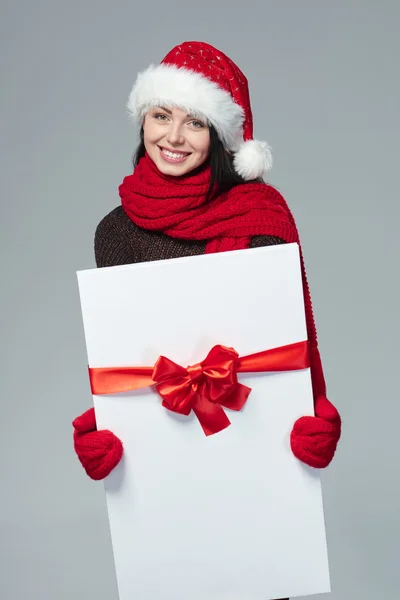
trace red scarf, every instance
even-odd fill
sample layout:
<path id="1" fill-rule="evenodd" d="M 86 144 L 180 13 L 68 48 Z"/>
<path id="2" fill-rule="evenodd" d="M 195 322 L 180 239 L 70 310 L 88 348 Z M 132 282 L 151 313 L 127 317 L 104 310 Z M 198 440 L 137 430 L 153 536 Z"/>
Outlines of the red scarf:
<path id="1" fill-rule="evenodd" d="M 317 336 L 310 294 L 298 232 L 292 213 L 282 195 L 272 186 L 261 183 L 248 183 L 239 185 L 209 202 L 205 202 L 210 180 L 210 168 L 206 167 L 198 172 L 181 177 L 168 176 L 161 174 L 151 159 L 147 155 L 139 161 L 133 174 L 125 177 L 119 189 L 122 206 L 129 218 L 138 226 L 147 230 L 160 231 L 171 237 L 187 240 L 207 240 L 206 253 L 226 251 L 248 248 L 252 237 L 261 235 L 276 236 L 288 243 L 298 243 L 300 251 L 307 329 L 310 348 L 310 357 L 314 399 L 321 395 L 326 396 L 326 387 L 317 344 Z"/>

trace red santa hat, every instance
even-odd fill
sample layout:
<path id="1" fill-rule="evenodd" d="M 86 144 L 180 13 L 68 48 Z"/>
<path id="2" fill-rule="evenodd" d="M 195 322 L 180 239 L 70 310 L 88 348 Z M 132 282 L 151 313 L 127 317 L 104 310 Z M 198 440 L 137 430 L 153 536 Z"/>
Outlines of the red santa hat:
<path id="1" fill-rule="evenodd" d="M 272 165 L 271 149 L 267 143 L 253 139 L 253 120 L 247 78 L 230 58 L 209 44 L 194 41 L 183 43 L 172 49 L 158 65 L 152 65 L 138 75 L 128 100 L 128 109 L 133 118 L 140 123 L 149 109 L 156 106 L 178 107 L 197 117 L 204 119 L 214 127 L 225 148 L 234 155 L 234 169 L 246 180 L 251 180 L 265 175 Z"/>

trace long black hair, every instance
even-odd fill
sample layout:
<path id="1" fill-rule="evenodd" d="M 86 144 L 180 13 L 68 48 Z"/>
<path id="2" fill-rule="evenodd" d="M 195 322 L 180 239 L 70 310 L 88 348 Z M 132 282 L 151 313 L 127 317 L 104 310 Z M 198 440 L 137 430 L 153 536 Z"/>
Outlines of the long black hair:
<path id="1" fill-rule="evenodd" d="M 211 125 L 209 126 L 210 138 L 210 146 L 209 157 L 206 163 L 210 165 L 211 173 L 210 183 L 206 197 L 206 202 L 235 186 L 246 183 L 246 181 L 235 171 L 233 163 L 233 156 L 224 147 L 222 142 L 218 136 L 216 129 Z M 140 133 L 140 141 L 133 158 L 133 167 L 136 167 L 139 161 L 145 154 L 144 131 L 142 126 Z M 252 182 L 262 182 L 262 179 L 257 179 Z M 200 168 L 204 168 L 204 164 Z"/>

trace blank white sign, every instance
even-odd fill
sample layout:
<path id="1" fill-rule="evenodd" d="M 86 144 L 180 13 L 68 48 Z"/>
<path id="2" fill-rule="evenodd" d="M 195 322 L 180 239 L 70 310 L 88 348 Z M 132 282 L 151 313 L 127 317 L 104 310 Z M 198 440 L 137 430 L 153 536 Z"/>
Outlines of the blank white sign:
<path id="1" fill-rule="evenodd" d="M 300 463 L 291 452 L 289 440 L 294 420 L 303 415 L 313 415 L 310 370 L 265 374 L 239 374 L 239 380 L 253 389 L 242 412 L 226 411 L 232 426 L 207 438 L 193 413 L 187 418 L 162 408 L 160 396 L 152 389 L 94 398 L 98 427 L 112 430 L 124 443 L 124 459 L 104 482 L 120 600 L 265 600 L 329 592 L 330 588 L 325 529 L 319 472 Z M 276 246 L 77 272 L 89 366 L 152 366 L 161 354 L 184 366 L 202 361 L 215 343 L 235 348 L 240 356 L 307 339 L 298 244 Z"/>

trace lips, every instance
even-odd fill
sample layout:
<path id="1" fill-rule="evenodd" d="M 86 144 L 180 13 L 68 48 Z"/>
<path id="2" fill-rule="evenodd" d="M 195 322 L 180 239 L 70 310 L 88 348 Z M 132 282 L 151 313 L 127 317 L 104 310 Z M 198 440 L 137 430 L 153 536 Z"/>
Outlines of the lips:
<path id="1" fill-rule="evenodd" d="M 167 162 L 172 163 L 180 163 L 185 161 L 188 156 L 192 153 L 188 153 L 172 151 L 166 148 L 160 147 L 159 147 L 162 158 Z"/>

